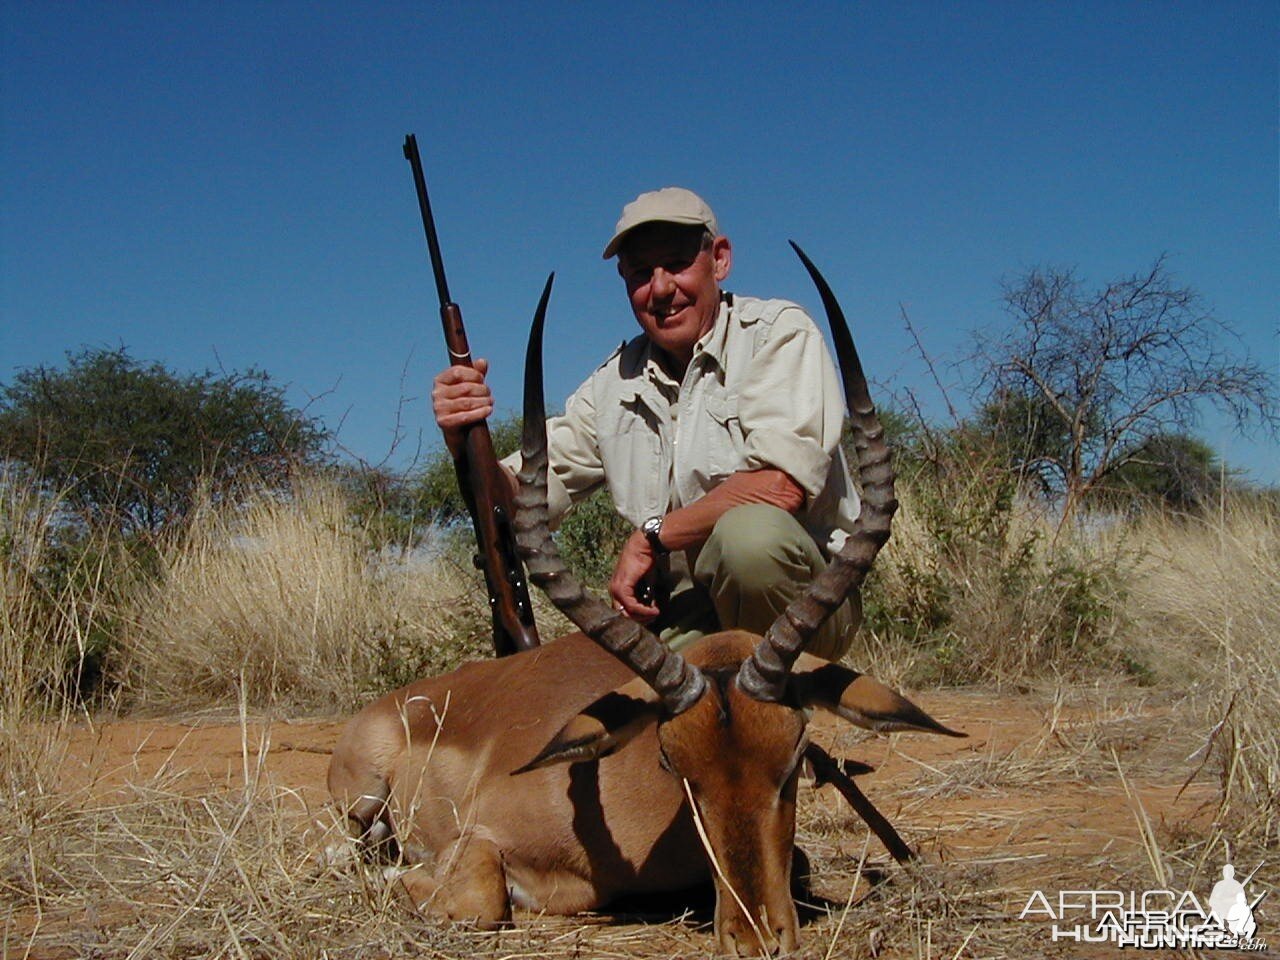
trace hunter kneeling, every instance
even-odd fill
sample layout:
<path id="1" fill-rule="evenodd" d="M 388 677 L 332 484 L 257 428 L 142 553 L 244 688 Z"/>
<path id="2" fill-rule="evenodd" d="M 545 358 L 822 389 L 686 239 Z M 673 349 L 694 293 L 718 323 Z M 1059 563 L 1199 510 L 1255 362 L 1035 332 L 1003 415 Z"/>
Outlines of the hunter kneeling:
<path id="1" fill-rule="evenodd" d="M 732 266 L 732 247 L 707 203 L 688 189 L 669 187 L 644 194 L 625 206 L 603 256 L 614 257 L 641 334 L 618 348 L 568 400 L 564 415 L 549 420 L 549 500 L 553 526 L 569 507 L 606 483 L 618 513 L 636 528 L 618 559 L 609 588 L 614 608 L 657 633 L 674 650 L 718 629 L 740 628 L 760 635 L 795 598 L 851 532 L 860 507 L 839 442 L 845 412 L 839 380 L 822 335 L 804 310 L 792 302 L 737 296 L 722 288 Z M 456 456 L 462 427 L 487 417 L 495 408 L 482 360 L 475 367 L 451 366 L 435 379 L 432 406 L 450 449 Z M 806 650 L 833 661 L 845 654 L 861 617 L 856 593 L 830 617 Z M 507 461 L 514 473 L 519 456 Z"/>

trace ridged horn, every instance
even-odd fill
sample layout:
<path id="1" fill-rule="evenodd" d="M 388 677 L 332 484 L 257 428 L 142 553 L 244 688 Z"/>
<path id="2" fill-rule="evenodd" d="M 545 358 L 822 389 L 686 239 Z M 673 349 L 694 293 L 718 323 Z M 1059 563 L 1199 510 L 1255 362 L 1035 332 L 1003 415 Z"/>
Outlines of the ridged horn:
<path id="1" fill-rule="evenodd" d="M 702 673 L 664 645 L 659 638 L 639 624 L 626 618 L 584 589 L 570 573 L 560 556 L 549 531 L 547 480 L 548 461 L 542 359 L 543 329 L 554 273 L 548 279 L 534 317 L 526 354 L 521 467 L 514 522 L 518 549 L 532 581 L 545 592 L 554 605 L 584 633 L 646 681 L 656 691 L 672 716 L 691 707 L 705 691 L 706 683 Z"/>
<path id="2" fill-rule="evenodd" d="M 744 691 L 759 700 L 778 701 L 785 695 L 790 670 L 804 646 L 836 608 L 862 584 L 879 551 L 889 537 L 892 517 L 897 508 L 891 454 L 869 393 L 866 379 L 842 310 L 825 279 L 795 241 L 790 242 L 817 287 L 828 318 L 849 411 L 858 473 L 862 490 L 861 511 L 850 534 L 825 571 L 816 576 L 806 590 L 783 611 L 767 631 L 750 658 L 741 665 L 737 682 Z"/>

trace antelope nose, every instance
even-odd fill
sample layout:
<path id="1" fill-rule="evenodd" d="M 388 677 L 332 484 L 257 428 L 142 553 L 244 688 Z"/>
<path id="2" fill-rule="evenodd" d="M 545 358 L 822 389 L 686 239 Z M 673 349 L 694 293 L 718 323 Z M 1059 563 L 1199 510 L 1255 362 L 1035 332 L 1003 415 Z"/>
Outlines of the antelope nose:
<path id="1" fill-rule="evenodd" d="M 759 943 L 754 935 L 742 935 L 741 931 L 734 929 L 725 929 L 720 948 L 726 955 L 736 957 L 777 957 L 794 950 L 795 944 L 787 945 L 787 929 L 782 925 L 770 931 L 774 935 L 766 943 Z"/>

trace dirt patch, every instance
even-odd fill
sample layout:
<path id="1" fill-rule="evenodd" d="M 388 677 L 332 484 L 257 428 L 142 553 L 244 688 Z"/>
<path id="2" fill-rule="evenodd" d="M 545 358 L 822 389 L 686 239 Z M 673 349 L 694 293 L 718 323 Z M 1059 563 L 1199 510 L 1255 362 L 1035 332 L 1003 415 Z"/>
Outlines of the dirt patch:
<path id="1" fill-rule="evenodd" d="M 63 765 L 61 788 L 68 791 L 87 791 L 91 797 L 104 798 L 126 787 L 166 780 L 180 790 L 223 790 L 241 787 L 251 778 L 298 792 L 300 797 L 318 804 L 326 798 L 325 776 L 332 747 L 343 725 L 344 720 L 251 722 L 243 723 L 220 720 L 198 720 L 189 722 L 122 720 L 72 726 Z"/>

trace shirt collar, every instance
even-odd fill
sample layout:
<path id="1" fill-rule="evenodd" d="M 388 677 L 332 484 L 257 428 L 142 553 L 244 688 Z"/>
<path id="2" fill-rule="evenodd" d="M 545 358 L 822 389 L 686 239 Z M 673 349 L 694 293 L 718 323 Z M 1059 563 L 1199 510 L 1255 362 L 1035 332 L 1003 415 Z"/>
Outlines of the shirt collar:
<path id="1" fill-rule="evenodd" d="M 726 292 L 722 292 L 717 316 L 712 328 L 695 345 L 692 363 L 701 355 L 709 356 L 718 365 L 723 366 L 723 358 L 725 353 L 730 316 L 733 304 L 733 294 Z"/>

